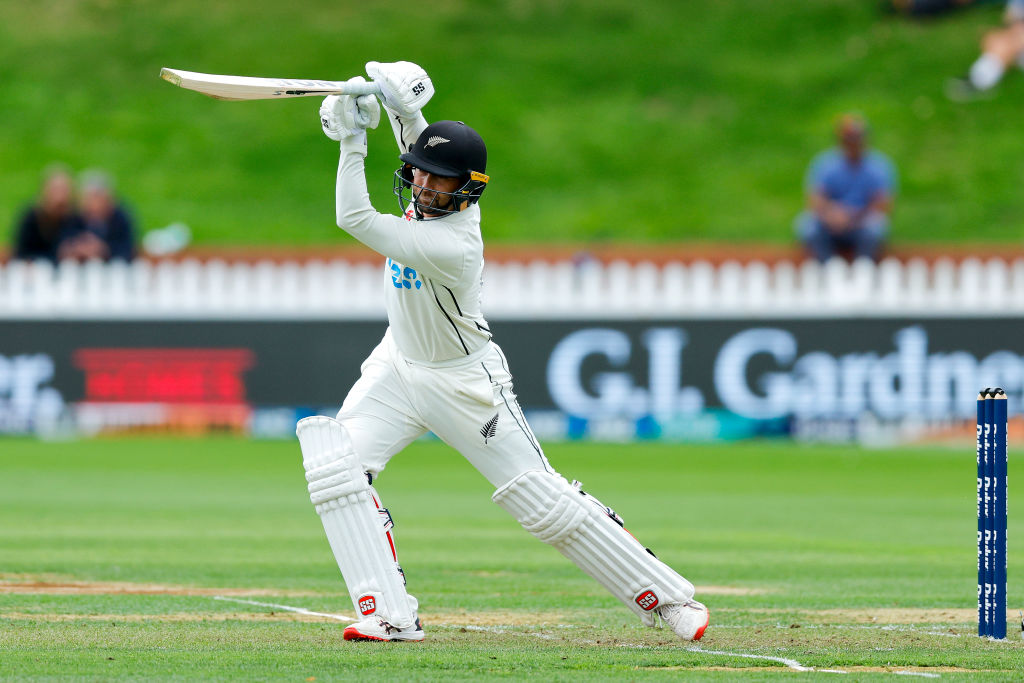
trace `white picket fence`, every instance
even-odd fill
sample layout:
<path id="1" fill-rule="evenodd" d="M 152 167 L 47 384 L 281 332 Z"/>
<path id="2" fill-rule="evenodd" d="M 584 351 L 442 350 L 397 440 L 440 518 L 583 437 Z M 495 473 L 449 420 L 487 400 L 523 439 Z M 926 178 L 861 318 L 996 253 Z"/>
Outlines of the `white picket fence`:
<path id="1" fill-rule="evenodd" d="M 1024 260 L 967 260 L 855 262 L 804 263 L 671 263 L 660 267 L 650 263 L 544 262 L 488 264 L 484 278 L 484 313 L 491 318 L 602 318 L 890 316 L 1018 316 L 1024 314 Z M 0 319 L 275 318 L 383 319 L 383 294 L 390 281 L 382 266 L 341 261 L 296 263 L 200 261 L 60 264 L 13 262 L 0 265 Z"/>

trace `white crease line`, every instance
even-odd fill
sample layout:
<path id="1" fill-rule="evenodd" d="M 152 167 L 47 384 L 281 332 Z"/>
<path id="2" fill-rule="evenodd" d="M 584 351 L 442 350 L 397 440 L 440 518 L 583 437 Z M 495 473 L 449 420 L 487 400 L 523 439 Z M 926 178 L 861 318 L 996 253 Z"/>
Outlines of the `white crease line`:
<path id="1" fill-rule="evenodd" d="M 213 600 L 225 601 L 274 608 L 281 610 L 307 615 L 324 617 L 343 622 L 354 622 L 358 619 L 342 615 L 312 611 L 304 608 L 272 603 L 268 603 L 250 600 L 220 596 L 214 596 Z"/>
<path id="2" fill-rule="evenodd" d="M 715 655 L 732 656 L 742 658 L 767 660 L 781 663 L 795 671 L 846 674 L 850 672 L 833 669 L 819 669 L 803 666 L 796 660 L 775 656 L 701 649 L 698 645 L 687 649 L 694 652 Z M 299 607 L 214 595 L 213 599 L 257 606 L 268 607 L 301 614 L 324 617 L 344 622 L 353 622 L 358 620 L 349 616 L 313 611 Z M 498 627 L 486 627 L 470 625 L 465 625 L 460 627 L 468 631 L 486 632 L 550 640 L 557 640 L 556 636 L 535 632 L 520 632 Z M 893 674 L 938 678 L 938 674 L 921 672 L 901 671 L 894 671 Z M 640 644 L 622 643 L 617 647 L 645 649 L 651 646 Z M 596 641 L 585 640 L 575 642 L 597 645 Z"/>
<path id="3" fill-rule="evenodd" d="M 816 669 L 812 667 L 805 667 L 795 660 L 773 656 L 710 650 L 703 649 L 698 646 L 694 646 L 687 649 L 694 652 L 716 655 L 725 655 L 753 659 L 764 659 L 781 663 L 794 670 L 806 672 L 812 671 L 841 674 L 845 674 L 849 672 L 830 669 Z M 463 626 L 465 630 L 470 631 L 485 632 L 508 635 L 549 640 L 555 640 L 555 637 L 544 633 L 514 631 L 499 627 Z M 646 649 L 651 646 L 641 644 L 621 643 L 617 647 L 641 649 Z M 597 641 L 582 639 L 577 639 L 571 642 L 580 644 L 597 645 Z"/>
<path id="4" fill-rule="evenodd" d="M 960 638 L 962 634 L 937 631 L 928 629 L 940 628 L 943 626 L 928 626 L 916 627 L 908 625 L 886 624 L 878 624 L 874 625 L 866 624 L 862 625 L 840 624 L 801 624 L 798 629 L 802 629 L 867 630 L 875 630 L 909 632 L 924 635 L 929 635 L 956 638 Z M 748 629 L 753 627 L 772 628 L 786 630 L 794 628 L 785 624 L 756 624 L 752 625 L 740 624 L 720 624 L 715 626 L 715 629 Z"/>
<path id="5" fill-rule="evenodd" d="M 962 637 L 959 633 L 950 633 L 942 631 L 936 631 L 935 628 L 944 628 L 940 625 L 929 625 L 917 627 L 911 625 L 889 624 L 868 625 L 868 624 L 855 625 L 847 624 L 812 624 L 808 625 L 802 625 L 801 628 L 833 629 L 840 630 L 877 630 L 903 632 L 907 632 L 925 635 L 956 638 Z"/>
<path id="6" fill-rule="evenodd" d="M 804 672 L 811 672 L 845 674 L 850 674 L 848 671 L 833 669 L 823 669 L 803 666 L 796 660 L 780 657 L 723 651 L 705 650 L 696 645 L 688 649 L 694 652 L 718 655 L 725 655 L 753 659 L 762 659 L 781 663 L 794 670 Z M 940 674 L 925 672 L 918 672 L 902 670 L 897 670 L 890 672 L 896 675 L 916 676 L 928 678 L 940 678 Z"/>
<path id="7" fill-rule="evenodd" d="M 793 670 L 804 672 L 815 671 L 814 667 L 805 667 L 795 660 L 786 658 L 767 655 L 762 655 L 747 653 L 742 653 L 704 649 L 699 646 L 693 646 L 687 649 L 694 652 L 714 655 L 733 656 L 741 658 L 767 660 L 781 663 Z M 834 673 L 848 673 L 844 671 L 831 670 L 827 671 Z"/>
<path id="8" fill-rule="evenodd" d="M 898 670 L 891 673 L 898 675 L 916 676 L 930 678 L 940 678 L 939 674 L 934 673 L 922 672 L 904 671 Z"/>

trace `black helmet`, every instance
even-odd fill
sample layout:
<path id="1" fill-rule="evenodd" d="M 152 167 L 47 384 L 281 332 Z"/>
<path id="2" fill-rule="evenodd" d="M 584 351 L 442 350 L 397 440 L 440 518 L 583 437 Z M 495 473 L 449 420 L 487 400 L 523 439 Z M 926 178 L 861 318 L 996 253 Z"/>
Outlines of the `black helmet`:
<path id="1" fill-rule="evenodd" d="M 489 179 L 486 173 L 486 147 L 480 135 L 473 129 L 462 122 L 450 121 L 438 121 L 426 127 L 407 153 L 400 155 L 403 164 L 395 173 L 393 193 L 398 197 L 403 214 L 411 203 L 418 219 L 424 219 L 423 209 L 439 217 L 460 211 L 464 203 L 468 205 L 478 201 Z M 462 181 L 455 192 L 435 192 L 429 205 L 421 205 L 416 198 L 424 188 L 413 183 L 413 171 L 414 167 L 437 176 L 457 178 Z"/>

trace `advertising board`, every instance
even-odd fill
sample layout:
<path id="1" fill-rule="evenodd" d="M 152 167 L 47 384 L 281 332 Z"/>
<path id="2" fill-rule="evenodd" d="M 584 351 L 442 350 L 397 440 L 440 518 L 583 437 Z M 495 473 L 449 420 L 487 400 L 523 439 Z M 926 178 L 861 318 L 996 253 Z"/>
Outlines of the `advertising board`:
<path id="1" fill-rule="evenodd" d="M 540 432 L 550 438 L 664 438 L 677 439 L 734 438 L 761 434 L 840 435 L 867 423 L 893 425 L 942 425 L 972 418 L 976 393 L 983 386 L 1003 386 L 1014 414 L 1024 397 L 1024 350 L 1019 340 L 1024 327 L 1017 319 L 811 319 L 764 320 L 553 321 L 505 320 L 491 326 L 510 361 L 519 399 Z M 297 415 L 335 411 L 359 373 L 359 366 L 382 336 L 386 324 L 378 321 L 61 321 L 0 321 L 0 431 L 20 433 L 70 419 L 84 432 L 148 428 L 273 433 L 287 431 Z"/>

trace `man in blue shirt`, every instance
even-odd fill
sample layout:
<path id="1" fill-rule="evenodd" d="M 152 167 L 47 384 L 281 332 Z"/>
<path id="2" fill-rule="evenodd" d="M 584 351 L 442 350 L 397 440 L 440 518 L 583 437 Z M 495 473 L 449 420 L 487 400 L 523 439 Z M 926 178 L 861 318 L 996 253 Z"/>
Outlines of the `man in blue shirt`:
<path id="1" fill-rule="evenodd" d="M 840 252 L 849 252 L 852 256 L 877 259 L 887 234 L 896 182 L 895 169 L 887 157 L 880 152 L 866 149 L 867 123 L 859 116 L 848 114 L 841 117 L 836 128 L 838 147 L 824 151 L 813 160 L 807 175 L 808 209 L 797 217 L 796 228 L 799 236 L 811 255 L 823 263 Z"/>

